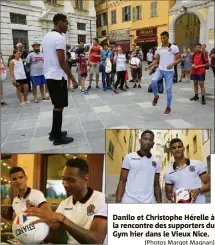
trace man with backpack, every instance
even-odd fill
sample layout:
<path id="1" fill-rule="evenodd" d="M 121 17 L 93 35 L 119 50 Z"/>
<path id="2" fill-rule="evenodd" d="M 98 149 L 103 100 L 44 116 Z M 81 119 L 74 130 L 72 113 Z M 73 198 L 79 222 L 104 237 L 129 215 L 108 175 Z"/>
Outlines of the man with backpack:
<path id="1" fill-rule="evenodd" d="M 113 55 L 111 50 L 109 50 L 109 46 L 108 44 L 104 44 L 103 46 L 103 50 L 101 52 L 101 63 L 102 77 L 103 91 L 112 90 L 110 84 L 110 75 L 112 70 L 112 66 L 111 61 L 113 59 Z"/>
<path id="2" fill-rule="evenodd" d="M 201 50 L 201 44 L 196 44 L 195 47 L 195 52 L 192 57 L 192 65 L 191 80 L 195 81 L 194 82 L 194 89 L 195 95 L 189 100 L 194 101 L 195 101 L 199 100 L 198 91 L 198 85 L 200 86 L 201 90 L 202 100 L 202 104 L 204 105 L 206 104 L 205 97 L 205 88 L 204 83 L 205 79 L 206 67 L 208 67 L 209 63 L 207 55 Z"/>

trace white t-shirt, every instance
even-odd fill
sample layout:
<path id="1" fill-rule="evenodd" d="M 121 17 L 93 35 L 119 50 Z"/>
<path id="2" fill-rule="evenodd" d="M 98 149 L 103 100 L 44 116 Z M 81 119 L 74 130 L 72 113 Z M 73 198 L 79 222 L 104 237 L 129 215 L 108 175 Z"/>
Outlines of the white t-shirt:
<path id="1" fill-rule="evenodd" d="M 127 155 L 126 156 L 123 161 L 122 168 L 129 170 L 126 185 L 125 192 L 122 199 L 122 203 L 155 203 L 154 190 L 154 183 L 155 175 L 160 173 L 160 161 L 153 155 L 149 158 L 145 156 L 141 157 L 138 152 L 134 152 Z"/>
<path id="2" fill-rule="evenodd" d="M 21 58 L 18 60 L 14 59 L 12 60 L 14 64 L 14 75 L 16 80 L 21 80 L 26 79 L 26 74 L 24 68 L 23 62 Z"/>
<path id="3" fill-rule="evenodd" d="M 98 216 L 107 219 L 107 205 L 105 202 L 105 195 L 102 193 L 88 188 L 88 192 L 85 198 L 84 199 L 75 203 L 73 201 L 73 196 L 68 197 L 66 200 L 62 201 L 56 211 L 56 212 L 61 213 L 66 216 L 66 217 L 77 225 L 85 229 L 89 230 L 91 227 L 94 218 Z M 80 244 L 67 232 L 68 238 L 69 236 L 68 243 L 69 244 Z"/>
<path id="4" fill-rule="evenodd" d="M 148 52 L 147 55 L 147 61 L 152 62 L 153 61 L 153 57 L 154 57 L 153 53 Z"/>
<path id="5" fill-rule="evenodd" d="M 126 63 L 126 58 L 125 54 L 119 54 L 115 56 L 114 59 L 115 61 L 116 59 L 116 71 L 126 71 L 126 66 L 125 61 Z"/>
<path id="6" fill-rule="evenodd" d="M 37 206 L 38 206 L 43 203 L 46 202 L 46 198 L 45 198 L 43 193 L 41 191 L 34 189 L 32 189 L 28 187 L 26 192 L 23 197 L 23 198 L 19 199 L 21 198 L 18 196 L 14 198 L 12 206 L 14 211 L 15 211 L 16 215 L 21 212 L 25 211 L 26 209 L 26 201 L 28 200 L 33 203 Z"/>
<path id="7" fill-rule="evenodd" d="M 159 46 L 156 52 L 158 56 L 159 54 L 160 59 L 159 64 L 159 68 L 160 70 L 169 71 L 174 71 L 174 67 L 170 68 L 172 69 L 167 69 L 167 66 L 175 62 L 175 54 L 179 53 L 179 49 L 178 46 L 171 44 L 167 47 Z"/>
<path id="8" fill-rule="evenodd" d="M 44 63 L 43 54 L 42 52 L 36 53 L 37 52 L 32 52 L 27 56 L 26 61 L 26 62 L 30 64 L 30 75 L 33 76 L 39 76 L 44 75 Z"/>
<path id="9" fill-rule="evenodd" d="M 57 55 L 56 50 L 64 50 L 65 52 L 65 60 L 66 58 L 66 41 L 65 37 L 58 32 L 56 31 L 51 31 L 44 36 L 42 43 L 43 50 L 44 64 L 44 75 L 46 79 L 48 79 L 61 80 L 63 77 L 66 78 L 66 75 L 60 66 Z"/>
<path id="10" fill-rule="evenodd" d="M 200 161 L 196 160 L 187 160 L 187 164 L 183 168 L 179 168 L 174 165 L 174 164 L 169 168 L 166 171 L 164 176 L 164 180 L 166 184 L 170 184 L 173 185 L 173 189 L 174 193 L 177 189 L 183 188 L 192 189 L 202 188 L 202 183 L 200 177 L 200 175 L 207 172 L 206 166 Z M 205 203 L 205 195 L 203 194 L 199 194 L 195 202 L 196 203 Z"/>

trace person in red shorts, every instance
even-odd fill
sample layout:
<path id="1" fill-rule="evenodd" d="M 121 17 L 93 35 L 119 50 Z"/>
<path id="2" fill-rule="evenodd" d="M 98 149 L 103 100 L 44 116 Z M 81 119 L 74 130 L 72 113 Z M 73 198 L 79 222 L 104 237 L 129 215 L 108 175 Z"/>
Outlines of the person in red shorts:
<path id="1" fill-rule="evenodd" d="M 209 64 L 208 58 L 206 54 L 202 52 L 201 48 L 201 44 L 196 44 L 195 47 L 195 53 L 193 54 L 191 62 L 192 62 L 191 80 L 195 81 L 194 82 L 194 88 L 195 96 L 190 99 L 191 101 L 195 101 L 199 100 L 198 93 L 198 85 L 200 86 L 201 90 L 202 100 L 202 104 L 204 105 L 206 104 L 205 97 L 205 85 L 204 87 L 205 75 L 206 71 L 205 66 L 206 68 Z"/>

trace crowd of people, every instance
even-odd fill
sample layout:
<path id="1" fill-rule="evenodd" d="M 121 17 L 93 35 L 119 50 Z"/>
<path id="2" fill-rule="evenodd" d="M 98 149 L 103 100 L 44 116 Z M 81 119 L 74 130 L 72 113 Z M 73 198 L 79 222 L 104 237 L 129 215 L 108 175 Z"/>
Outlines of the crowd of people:
<path id="1" fill-rule="evenodd" d="M 36 92 L 39 85 L 42 100 L 51 100 L 54 107 L 53 116 L 59 125 L 53 125 L 53 131 L 58 127 L 56 139 L 61 137 L 61 133 L 62 115 L 63 108 L 68 105 L 68 91 L 80 87 L 81 93 L 87 95 L 91 89 L 94 75 L 96 79 L 96 89 L 100 89 L 99 82 L 99 76 L 101 71 L 103 91 L 111 90 L 115 94 L 129 90 L 128 81 L 133 82 L 133 88 L 141 88 L 143 65 L 144 59 L 149 64 L 145 67 L 145 71 L 149 70 L 149 75 L 153 74 L 148 91 L 155 95 L 151 105 L 156 106 L 159 99 L 158 93 L 163 93 L 163 83 L 165 83 L 167 98 L 167 104 L 164 112 L 165 116 L 171 113 L 172 95 L 172 84 L 178 82 L 178 75 L 177 66 L 181 64 L 181 73 L 179 83 L 184 79 L 194 81 L 194 97 L 190 98 L 191 101 L 199 101 L 198 86 L 201 90 L 201 101 L 204 106 L 206 104 L 205 95 L 205 88 L 204 84 L 206 71 L 211 67 L 215 75 L 215 48 L 213 48 L 209 54 L 206 49 L 206 45 L 196 44 L 193 54 L 190 47 L 185 47 L 182 55 L 177 45 L 170 43 L 168 31 L 162 32 L 160 36 L 161 40 L 161 45 L 149 50 L 145 58 L 140 46 L 133 44 L 128 55 L 126 54 L 121 46 L 111 47 L 106 43 L 100 46 L 98 38 L 94 38 L 92 44 L 87 54 L 82 41 L 76 50 L 76 54 L 78 83 L 72 73 L 71 62 L 70 46 L 66 44 L 66 40 L 62 33 L 66 33 L 68 26 L 68 22 L 65 15 L 57 14 L 53 20 L 55 28 L 44 36 L 42 44 L 37 42 L 33 43 L 31 52 L 27 54 L 21 43 L 17 44 L 12 56 L 9 59 L 9 69 L 13 85 L 16 87 L 17 95 L 20 106 L 24 106 L 29 103 L 28 94 L 32 88 L 35 103 L 40 103 Z M 6 76 L 6 70 L 3 59 L 1 54 L 1 67 L 0 71 L 1 77 L 1 105 L 7 105 L 3 98 L 3 82 Z M 86 79 L 89 74 L 89 84 L 86 88 Z M 133 78 L 129 81 L 129 72 Z M 74 139 L 67 139 L 69 143 Z M 63 136 L 67 135 L 64 131 Z M 61 143 L 56 141 L 55 144 Z"/>

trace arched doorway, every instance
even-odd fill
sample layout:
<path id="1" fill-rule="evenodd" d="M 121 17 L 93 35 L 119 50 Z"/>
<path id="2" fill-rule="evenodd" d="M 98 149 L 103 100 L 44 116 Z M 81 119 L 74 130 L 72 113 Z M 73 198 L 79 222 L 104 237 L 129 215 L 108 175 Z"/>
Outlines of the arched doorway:
<path id="1" fill-rule="evenodd" d="M 175 42 L 179 47 L 182 51 L 183 47 L 191 46 L 189 47 L 194 47 L 195 44 L 200 42 L 200 21 L 197 15 L 192 13 L 187 13 L 183 15 L 182 15 L 176 20 L 175 25 Z"/>
<path id="2" fill-rule="evenodd" d="M 191 16 L 194 16 L 192 18 L 196 18 L 196 23 L 198 23 L 197 27 L 197 31 L 199 31 L 199 34 L 195 34 L 197 41 L 199 41 L 201 44 L 206 43 L 206 21 L 204 17 L 200 11 L 195 11 L 195 13 L 191 10 L 188 8 L 185 13 L 183 13 L 179 11 L 170 13 L 170 17 L 169 30 L 170 40 L 172 43 L 176 43 L 181 49 L 185 45 L 186 47 L 186 43 L 183 46 L 183 43 L 180 44 L 180 40 L 175 40 L 177 39 L 177 35 L 180 35 L 182 40 L 184 39 L 184 34 L 186 37 L 186 30 L 191 28 L 189 28 L 185 26 L 189 24 L 185 24 L 181 29 L 177 30 L 177 29 L 177 24 L 178 20 L 181 26 L 180 20 L 180 17 L 183 17 L 185 22 L 189 21 L 189 18 L 191 19 Z M 189 45 L 190 40 L 189 31 L 187 34 L 187 39 L 186 39 Z M 192 33 L 191 37 L 191 41 L 194 42 L 194 39 L 192 39 L 193 33 Z M 193 23 L 192 26 L 194 26 Z M 176 30 L 177 32 L 177 34 L 176 34 Z M 186 17 L 189 16 L 190 16 L 190 17 Z M 197 38 L 198 36 L 198 40 Z"/>

